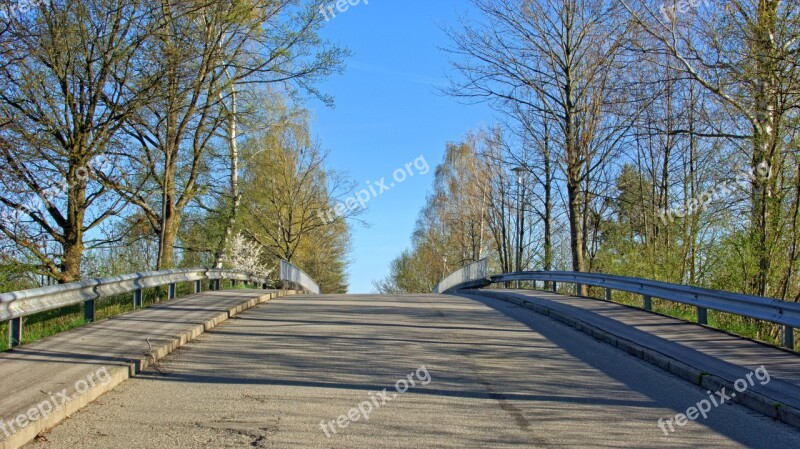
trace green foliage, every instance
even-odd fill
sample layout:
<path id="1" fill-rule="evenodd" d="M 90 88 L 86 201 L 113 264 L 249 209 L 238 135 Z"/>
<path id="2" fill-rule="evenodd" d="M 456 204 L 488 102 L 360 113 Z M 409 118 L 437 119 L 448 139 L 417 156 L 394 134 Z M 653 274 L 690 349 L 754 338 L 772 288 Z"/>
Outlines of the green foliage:
<path id="1" fill-rule="evenodd" d="M 33 288 L 37 286 L 31 278 L 34 267 L 20 262 L 11 257 L 3 256 L 0 259 L 0 292 L 8 292 Z"/>
<path id="2" fill-rule="evenodd" d="M 494 186 L 490 185 L 492 167 L 486 164 L 485 152 L 495 136 L 488 133 L 469 133 L 462 143 L 448 143 L 443 162 L 436 167 L 433 183 L 433 192 L 429 195 L 416 223 L 411 249 L 405 251 L 392 262 L 390 273 L 386 278 L 374 283 L 376 290 L 386 293 L 430 293 L 446 274 L 482 258 L 484 254 L 498 254 L 498 246 L 504 247 L 507 241 L 500 237 L 501 229 L 490 217 L 491 204 Z"/>
<path id="3" fill-rule="evenodd" d="M 418 249 L 414 251 L 405 250 L 399 257 L 392 261 L 389 277 L 375 283 L 374 286 L 380 293 L 387 294 L 410 293 L 430 293 L 442 278 L 442 271 L 431 268 L 436 266 L 429 263 L 430 257 L 426 257 L 423 250 Z"/>

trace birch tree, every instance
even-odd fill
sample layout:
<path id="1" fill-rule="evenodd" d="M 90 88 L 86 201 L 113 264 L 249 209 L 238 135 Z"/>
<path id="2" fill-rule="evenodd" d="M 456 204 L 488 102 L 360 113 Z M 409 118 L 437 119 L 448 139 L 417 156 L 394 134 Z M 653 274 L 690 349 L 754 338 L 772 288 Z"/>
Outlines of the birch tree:
<path id="1" fill-rule="evenodd" d="M 159 240 L 158 268 L 167 268 L 175 263 L 174 251 L 184 210 L 211 184 L 212 161 L 210 151 L 219 134 L 225 135 L 231 152 L 231 205 L 237 207 L 238 155 L 235 126 L 238 114 L 233 108 L 238 85 L 272 85 L 290 92 L 301 89 L 325 101 L 331 101 L 313 87 L 316 81 L 338 69 L 345 52 L 322 41 L 317 34 L 321 24 L 316 1 L 283 0 L 267 3 L 253 1 L 217 2 L 161 3 L 161 19 L 169 31 L 156 36 L 149 50 L 152 59 L 145 69 L 159 80 L 157 101 L 150 102 L 126 127 L 131 139 L 141 149 L 128 161 L 137 175 L 119 180 L 109 180 L 108 184 L 141 209 Z M 143 177 L 148 180 L 147 189 L 137 191 L 134 187 Z M 224 235 L 229 235 L 232 226 L 228 226 Z M 235 213 L 227 218 L 234 221 Z"/>

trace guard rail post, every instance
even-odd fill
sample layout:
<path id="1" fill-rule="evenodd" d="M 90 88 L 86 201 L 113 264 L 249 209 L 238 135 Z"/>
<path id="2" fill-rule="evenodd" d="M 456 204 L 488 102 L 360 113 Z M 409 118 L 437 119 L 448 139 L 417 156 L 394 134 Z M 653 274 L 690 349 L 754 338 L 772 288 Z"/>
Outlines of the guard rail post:
<path id="1" fill-rule="evenodd" d="M 708 310 L 705 308 L 701 307 L 697 307 L 697 320 L 698 324 L 705 325 L 709 324 L 708 323 Z"/>
<path id="2" fill-rule="evenodd" d="M 649 295 L 643 295 L 643 309 L 647 311 L 652 311 L 652 297 Z"/>
<path id="3" fill-rule="evenodd" d="M 134 291 L 134 309 L 138 309 L 142 307 L 143 301 L 143 291 L 142 289 L 138 289 Z"/>
<path id="4" fill-rule="evenodd" d="M 12 348 L 17 347 L 21 344 L 22 338 L 22 318 L 18 317 L 10 320 L 9 325 L 9 347 Z"/>
<path id="5" fill-rule="evenodd" d="M 84 302 L 83 309 L 84 307 L 84 320 L 87 322 L 93 322 L 95 319 L 95 299 L 91 299 Z"/>
<path id="6" fill-rule="evenodd" d="M 794 350 L 794 328 L 790 326 L 784 325 L 782 328 L 782 341 L 783 347 Z"/>

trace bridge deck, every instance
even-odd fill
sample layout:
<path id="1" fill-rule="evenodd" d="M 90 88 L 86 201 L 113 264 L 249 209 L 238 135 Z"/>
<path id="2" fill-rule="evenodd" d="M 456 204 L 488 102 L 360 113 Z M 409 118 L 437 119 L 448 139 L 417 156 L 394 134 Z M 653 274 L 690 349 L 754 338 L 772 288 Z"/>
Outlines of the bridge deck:
<path id="1" fill-rule="evenodd" d="M 665 437 L 657 420 L 671 418 L 708 396 L 705 391 L 615 348 L 532 311 L 494 299 L 429 295 L 388 297 L 368 296 L 301 296 L 251 309 L 203 336 L 163 361 L 158 368 L 128 381 L 46 434 L 47 441 L 35 442 L 34 447 L 61 448 L 108 448 L 137 446 L 158 448 L 237 447 L 338 447 L 454 448 L 493 447 L 800 447 L 800 432 L 735 404 L 716 407 L 708 413 L 708 419 L 691 422 Z M 410 378 L 417 384 L 401 395 L 396 391 L 397 381 Z M 367 421 L 357 406 L 375 402 Z M 387 401 L 374 393 L 387 389 Z"/>
<path id="2" fill-rule="evenodd" d="M 123 381 L 134 371 L 145 367 L 154 359 L 160 359 L 176 348 L 236 313 L 280 294 L 276 291 L 254 290 L 233 290 L 202 293 L 182 298 L 59 334 L 0 355 L 0 447 L 17 447 Z M 39 412 L 28 415 L 31 407 L 42 406 Z M 75 388 L 88 390 L 83 394 Z M 65 388 L 69 401 L 62 393 Z M 44 420 L 42 411 L 48 415 Z"/>
<path id="3" fill-rule="evenodd" d="M 683 321 L 608 302 L 542 292 L 523 292 L 511 290 L 485 290 L 480 294 L 523 299 L 530 304 L 568 316 L 570 320 L 576 319 L 618 339 L 622 338 L 650 351 L 689 366 L 691 370 L 687 374 L 694 378 L 701 373 L 712 374 L 733 383 L 762 365 L 767 369 L 771 377 L 770 383 L 763 385 L 757 384 L 747 389 L 770 398 L 769 405 L 782 402 L 800 410 L 800 356 L 791 352 Z"/>

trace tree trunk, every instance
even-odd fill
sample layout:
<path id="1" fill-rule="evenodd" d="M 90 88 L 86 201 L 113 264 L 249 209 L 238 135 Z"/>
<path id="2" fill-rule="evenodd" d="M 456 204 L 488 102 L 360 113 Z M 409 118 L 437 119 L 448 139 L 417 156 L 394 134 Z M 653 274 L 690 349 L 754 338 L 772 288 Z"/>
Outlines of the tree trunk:
<path id="1" fill-rule="evenodd" d="M 63 245 L 63 254 L 60 266 L 60 271 L 57 280 L 61 284 L 79 281 L 81 277 L 82 258 L 84 249 L 83 240 L 83 233 L 79 230 L 69 231 L 65 236 L 65 242 Z"/>
<path id="2" fill-rule="evenodd" d="M 238 178 L 238 156 L 237 133 L 237 94 L 235 84 L 232 84 L 232 104 L 230 112 L 228 132 L 231 167 L 230 177 L 231 195 L 231 206 L 228 219 L 226 223 L 221 243 L 216 256 L 215 267 L 222 268 L 224 255 L 230 241 L 234 227 L 235 227 L 241 200 Z"/>
<path id="3" fill-rule="evenodd" d="M 583 219 L 582 208 L 581 187 L 579 177 L 579 167 L 572 165 L 568 168 L 568 182 L 567 184 L 569 207 L 570 237 L 571 241 L 572 265 L 573 271 L 580 272 L 585 272 L 584 236 L 584 232 L 582 228 Z M 580 294 L 585 293 L 585 286 L 582 286 Z"/>
<path id="4" fill-rule="evenodd" d="M 565 88 L 565 95 L 568 99 L 565 123 L 567 162 L 566 172 L 567 176 L 568 206 L 570 229 L 570 244 L 572 256 L 572 270 L 578 272 L 585 272 L 586 257 L 584 251 L 585 246 L 584 235 L 584 228 L 583 199 L 581 193 L 581 172 L 582 166 L 580 150 L 574 121 L 575 117 L 574 111 L 575 107 L 572 100 L 571 86 L 568 82 Z M 586 286 L 581 284 L 577 294 L 584 297 L 587 291 Z"/>
<path id="5" fill-rule="evenodd" d="M 70 166 L 67 177 L 72 181 L 68 182 L 67 201 L 67 213 L 62 245 L 63 253 L 61 260 L 57 281 L 63 284 L 81 280 L 82 259 L 84 250 L 83 233 L 84 226 L 86 193 L 86 182 L 77 176 L 77 172 L 86 166 L 81 163 L 75 163 Z"/>
<path id="6" fill-rule="evenodd" d="M 775 165 L 779 160 L 775 156 L 777 149 L 777 136 L 781 119 L 775 111 L 781 95 L 776 82 L 779 70 L 775 62 L 779 60 L 779 51 L 775 48 L 773 36 L 777 31 L 776 22 L 780 1 L 765 0 L 759 2 L 758 15 L 753 45 L 756 54 L 755 63 L 756 92 L 754 96 L 755 116 L 753 139 L 753 152 L 751 162 L 753 168 L 764 162 L 768 163 L 771 170 L 780 173 L 781 167 Z M 777 193 L 776 177 L 763 178 L 756 176 L 752 181 L 752 205 L 751 240 L 758 266 L 756 275 L 752 284 L 753 293 L 764 297 L 770 293 L 769 282 L 772 266 L 770 240 L 779 233 L 780 205 L 775 200 Z"/>
<path id="7" fill-rule="evenodd" d="M 552 201 L 553 177 L 550 157 L 549 142 L 549 137 L 546 133 L 544 147 L 544 177 L 545 181 L 544 188 L 545 201 L 544 208 L 544 252 L 543 269 L 546 271 L 552 271 L 553 267 L 552 226 L 552 210 L 553 206 Z"/>
<path id="8" fill-rule="evenodd" d="M 178 233 L 178 229 L 180 222 L 180 214 L 176 209 L 174 205 L 170 205 L 167 210 L 166 218 L 162 222 L 165 228 L 162 233 L 161 252 L 161 256 L 158 262 L 158 270 L 162 270 L 169 269 L 174 267 L 174 248 Z"/>

